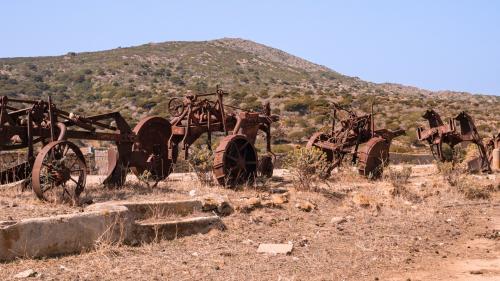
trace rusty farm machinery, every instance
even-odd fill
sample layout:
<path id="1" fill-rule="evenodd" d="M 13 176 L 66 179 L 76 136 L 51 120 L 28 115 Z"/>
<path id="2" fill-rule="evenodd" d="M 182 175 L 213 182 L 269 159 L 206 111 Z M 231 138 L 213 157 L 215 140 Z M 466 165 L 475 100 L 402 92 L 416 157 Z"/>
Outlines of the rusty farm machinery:
<path id="1" fill-rule="evenodd" d="M 108 164 L 109 172 L 103 183 L 110 186 L 118 186 L 124 183 L 128 167 L 137 175 L 147 170 L 156 181 L 165 178 L 168 169 L 164 167 L 168 162 L 165 145 L 161 142 L 168 139 L 170 126 L 168 121 L 160 117 L 149 117 L 142 120 L 132 129 L 118 111 L 86 117 L 80 116 L 57 108 L 49 96 L 48 101 L 40 100 L 29 100 L 13 99 L 3 96 L 0 100 L 0 150 L 5 151 L 27 149 L 25 161 L 19 164 L 3 168 L 0 172 L 0 185 L 23 180 L 23 187 L 31 187 L 38 198 L 49 201 L 76 199 L 85 187 L 87 172 L 87 166 L 82 151 L 69 139 L 107 141 L 116 143 L 117 150 L 109 150 Z M 41 149 L 35 155 L 35 148 L 36 144 L 41 144 Z"/>
<path id="2" fill-rule="evenodd" d="M 364 114 L 360 115 L 350 108 L 333 103 L 333 117 L 331 131 L 327 133 L 323 132 L 317 132 L 312 135 L 307 143 L 307 147 L 315 147 L 323 151 L 326 156 L 326 160 L 331 163 L 332 169 L 341 165 L 342 162 L 346 155 L 352 155 L 352 163 L 357 165 L 359 174 L 371 178 L 379 178 L 382 174 L 384 165 L 388 164 L 389 156 L 389 151 L 391 143 L 394 138 L 405 134 L 405 130 L 401 129 L 394 130 L 382 129 L 375 129 L 373 109 L 373 104 L 371 114 Z M 343 114 L 343 118 L 338 117 L 338 113 Z M 340 127 L 336 124 L 340 122 Z"/>
<path id="3" fill-rule="evenodd" d="M 26 157 L 24 162 L 4 168 L 0 172 L 0 185 L 22 180 L 25 187 L 31 187 L 38 198 L 49 201 L 66 200 L 75 200 L 84 189 L 87 175 L 87 166 L 82 151 L 70 139 L 114 142 L 117 149 L 108 149 L 108 172 L 103 184 L 109 186 L 123 186 L 129 169 L 141 179 L 156 183 L 168 177 L 176 160 L 180 148 L 188 158 L 189 146 L 203 134 L 207 132 L 210 145 L 212 132 L 221 132 L 225 135 L 216 150 L 213 170 L 217 181 L 223 185 L 233 185 L 251 180 L 258 172 L 268 176 L 272 175 L 274 158 L 271 149 L 271 123 L 278 120 L 278 116 L 272 115 L 269 104 L 265 105 L 262 112 L 252 112 L 239 109 L 237 113 L 228 113 L 223 102 L 224 92 L 219 89 L 213 94 L 188 95 L 184 99 L 174 98 L 169 101 L 169 109 L 173 117 L 170 121 L 162 117 L 154 116 L 144 118 L 132 129 L 119 112 L 114 112 L 85 117 L 59 109 L 51 100 L 32 100 L 10 99 L 6 96 L 0 97 L 0 151 L 26 150 Z M 259 129 L 265 133 L 267 141 L 267 154 L 259 158 L 254 145 Z M 216 101 L 207 100 L 207 96 L 216 96 Z M 42 144 L 37 154 L 34 147 L 40 144 Z"/>
<path id="4" fill-rule="evenodd" d="M 272 114 L 269 103 L 265 104 L 260 112 L 255 112 L 228 105 L 223 103 L 223 97 L 227 94 L 217 87 L 216 92 L 207 94 L 188 95 L 183 98 L 174 98 L 169 101 L 168 106 L 170 113 L 173 118 L 170 122 L 172 134 L 168 140 L 168 158 L 175 162 L 181 149 L 184 153 L 184 158 L 188 159 L 189 147 L 199 138 L 207 132 L 207 147 L 211 150 L 212 142 L 212 134 L 218 132 L 224 136 L 215 150 L 213 169 L 214 176 L 220 185 L 231 186 L 251 181 L 258 174 L 269 177 L 273 174 L 274 162 L 274 155 L 271 150 L 271 124 L 279 120 L 279 116 Z M 266 142 L 266 154 L 259 157 L 255 147 L 255 143 L 259 130 L 265 134 Z M 229 114 L 228 108 L 236 111 Z M 211 101 L 208 97 L 214 97 Z"/>
<path id="5" fill-rule="evenodd" d="M 490 172 L 497 161 L 498 150 L 500 147 L 500 134 L 494 136 L 485 144 L 479 134 L 472 117 L 467 112 L 461 112 L 455 117 L 449 119 L 447 123 L 444 123 L 440 116 L 436 111 L 429 108 L 422 117 L 427 120 L 429 124 L 429 128 L 425 128 L 421 127 L 417 128 L 417 136 L 419 141 L 426 141 L 430 148 L 432 154 L 437 161 L 443 162 L 455 160 L 456 155 L 455 147 L 459 144 L 474 144 L 477 148 L 477 156 L 467 162 L 467 167 L 470 172 Z M 494 162 L 493 157 L 497 156 Z M 445 144 L 448 149 L 445 149 Z"/>

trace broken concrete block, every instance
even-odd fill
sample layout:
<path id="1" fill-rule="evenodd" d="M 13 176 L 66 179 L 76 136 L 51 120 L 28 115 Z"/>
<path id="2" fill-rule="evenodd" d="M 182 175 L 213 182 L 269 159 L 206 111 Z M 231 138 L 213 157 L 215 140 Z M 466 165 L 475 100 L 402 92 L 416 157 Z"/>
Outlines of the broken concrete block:
<path id="1" fill-rule="evenodd" d="M 293 244 L 289 243 L 287 244 L 260 244 L 257 250 L 258 253 L 279 254 L 289 254 L 292 252 L 293 248 Z"/>

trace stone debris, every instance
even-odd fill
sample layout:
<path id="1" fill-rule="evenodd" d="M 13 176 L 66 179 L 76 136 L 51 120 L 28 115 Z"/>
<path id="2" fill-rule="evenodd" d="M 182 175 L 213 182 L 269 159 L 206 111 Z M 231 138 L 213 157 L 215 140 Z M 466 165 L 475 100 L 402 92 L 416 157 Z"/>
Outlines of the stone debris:
<path id="1" fill-rule="evenodd" d="M 334 224 L 335 224 L 339 225 L 344 223 L 348 221 L 347 220 L 345 217 L 334 217 L 331 219 L 331 223 Z"/>
<path id="2" fill-rule="evenodd" d="M 286 203 L 288 203 L 289 199 L 289 194 L 287 193 L 283 193 L 285 194 L 272 194 L 268 200 L 263 200 L 262 202 L 262 206 L 267 207 L 278 207 Z"/>
<path id="3" fill-rule="evenodd" d="M 28 270 L 23 271 L 15 275 L 14 274 L 14 278 L 20 279 L 24 278 L 35 277 L 37 274 L 37 272 L 32 269 L 28 269 Z"/>
<path id="4" fill-rule="evenodd" d="M 369 207 L 371 205 L 371 201 L 369 197 L 363 194 L 355 194 L 352 200 L 353 200 L 354 203 L 359 206 L 365 208 Z"/>
<path id="5" fill-rule="evenodd" d="M 260 244 L 257 250 L 258 253 L 279 254 L 291 254 L 291 253 L 293 249 L 293 244 L 289 243 L 285 244 Z"/>
<path id="6" fill-rule="evenodd" d="M 201 198 L 202 206 L 202 210 L 205 211 L 213 211 L 222 216 L 227 216 L 233 213 L 234 212 L 234 208 L 233 207 L 229 202 L 227 198 L 219 195 L 213 194 L 209 194 L 207 195 L 206 195 Z"/>
<path id="7" fill-rule="evenodd" d="M 308 201 L 304 201 L 296 203 L 295 207 L 303 211 L 308 212 L 313 211 L 311 210 L 316 209 L 316 205 Z"/>
<path id="8" fill-rule="evenodd" d="M 257 208 L 262 207 L 262 201 L 257 197 L 253 197 L 245 200 L 244 201 L 239 207 L 240 212 L 246 213 L 250 213 L 252 211 Z"/>
<path id="9" fill-rule="evenodd" d="M 275 194 L 280 194 L 287 193 L 288 191 L 288 189 L 282 188 L 271 188 L 270 191 L 270 193 Z"/>

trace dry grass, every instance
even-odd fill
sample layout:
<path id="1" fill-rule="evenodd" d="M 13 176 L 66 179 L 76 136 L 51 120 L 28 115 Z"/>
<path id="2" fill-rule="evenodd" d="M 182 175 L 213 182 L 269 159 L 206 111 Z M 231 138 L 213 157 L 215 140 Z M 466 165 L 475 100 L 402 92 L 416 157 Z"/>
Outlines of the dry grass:
<path id="1" fill-rule="evenodd" d="M 19 260 L 1 266 L 0 280 L 8 280 L 16 273 L 31 268 L 41 273 L 45 279 L 84 280 L 166 280 L 374 280 L 376 276 L 381 280 L 388 280 L 395 275 L 400 279 L 415 278 L 410 272 L 418 269 L 441 270 L 445 260 L 473 254 L 489 257 L 496 254 L 481 252 L 466 248 L 464 243 L 486 232 L 485 227 L 489 222 L 484 218 L 492 215 L 493 209 L 483 205 L 463 205 L 469 202 L 457 189 L 446 184 L 432 184 L 444 181 L 433 169 L 414 167 L 412 173 L 404 186 L 413 193 L 430 194 L 419 201 L 412 201 L 400 196 L 392 196 L 389 191 L 393 185 L 388 181 L 368 181 L 362 177 L 354 176 L 348 182 L 341 179 L 330 182 L 324 188 L 344 195 L 333 198 L 323 193 L 297 190 L 287 174 L 279 173 L 267 183 L 269 188 L 288 188 L 290 193 L 289 203 L 282 204 L 282 208 L 259 208 L 249 213 L 237 212 L 223 219 L 228 229 L 223 232 L 215 230 L 207 234 L 181 238 L 171 241 L 160 240 L 137 247 L 119 246 L 103 242 L 100 251 L 66 256 L 54 259 L 32 260 Z M 160 195 L 154 189 L 148 194 L 132 194 L 135 190 L 127 190 L 126 198 L 153 199 L 162 196 L 166 198 L 186 197 L 198 180 L 177 179 L 174 174 L 168 185 L 171 190 Z M 237 191 L 223 188 L 198 186 L 197 191 L 200 195 L 214 192 L 227 195 L 234 204 L 253 197 L 270 196 L 268 192 L 248 186 Z M 259 243 L 289 243 L 295 244 L 292 254 L 272 256 L 256 253 Z M 318 208 L 306 213 L 294 207 L 296 203 L 305 200 L 314 203 Z M 499 200 L 498 192 L 492 192 L 489 201 Z M 345 218 L 342 223 L 331 223 L 333 217 Z M 152 210 L 152 217 L 161 216 L 162 210 Z M 483 181 L 492 183 L 489 178 L 478 176 Z M 429 181 L 424 185 L 420 185 L 423 179 Z M 61 265 L 68 269 L 61 271 Z"/>
<path id="2" fill-rule="evenodd" d="M 326 159 L 326 155 L 320 150 L 316 148 L 311 148 L 299 147 L 288 153 L 284 164 L 289 170 L 294 184 L 297 189 L 307 191 L 315 189 L 317 186 L 317 182 L 325 180 L 329 175 L 331 168 L 331 164 Z"/>

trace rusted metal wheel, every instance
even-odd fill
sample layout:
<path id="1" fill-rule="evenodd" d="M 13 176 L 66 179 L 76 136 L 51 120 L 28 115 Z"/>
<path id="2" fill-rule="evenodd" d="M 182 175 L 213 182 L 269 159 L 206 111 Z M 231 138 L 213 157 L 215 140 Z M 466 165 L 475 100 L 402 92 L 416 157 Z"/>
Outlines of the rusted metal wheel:
<path id="1" fill-rule="evenodd" d="M 184 103 L 181 99 L 177 98 L 173 98 L 169 101 L 168 106 L 168 108 L 169 112 L 172 117 L 176 117 L 180 116 L 183 112 L 185 108 Z"/>
<path id="2" fill-rule="evenodd" d="M 257 153 L 252 143 L 243 135 L 231 135 L 224 138 L 216 149 L 213 170 L 218 183 L 225 186 L 233 186 L 247 183 L 253 181 L 257 171 Z"/>
<path id="3" fill-rule="evenodd" d="M 120 186 L 124 185 L 128 171 L 128 166 L 124 165 L 121 159 L 118 151 L 112 148 L 107 150 L 108 167 L 106 177 L 103 182 L 104 185 L 110 188 L 120 187 Z M 130 152 L 128 153 L 131 154 L 131 150 L 125 150 Z"/>
<path id="4" fill-rule="evenodd" d="M 79 148 L 74 144 L 65 140 L 51 142 L 44 146 L 37 156 L 33 165 L 32 178 L 32 184 L 33 190 L 38 198 L 50 202 L 66 202 L 69 200 L 75 202 L 84 189 L 86 180 L 87 169 L 84 157 Z"/>
<path id="5" fill-rule="evenodd" d="M 317 146 L 315 144 L 320 141 L 328 141 L 329 137 L 329 135 L 325 133 L 321 132 L 315 132 L 310 138 L 307 144 L 306 145 L 307 148 L 317 147 Z M 332 162 L 334 161 L 334 156 L 333 151 L 324 149 L 318 147 L 318 148 L 320 149 L 325 153 L 327 161 Z"/>
<path id="6" fill-rule="evenodd" d="M 261 176 L 271 178 L 273 174 L 274 165 L 272 156 L 268 155 L 264 155 L 259 159 L 258 166 L 258 172 L 259 176 Z"/>
<path id="7" fill-rule="evenodd" d="M 367 177 L 373 179 L 377 179 L 382 175 L 384 166 L 388 164 L 389 154 L 389 149 L 390 143 L 384 139 L 379 137 L 375 137 L 371 139 L 360 149 L 359 154 L 358 168 L 359 174 Z"/>
<path id="8" fill-rule="evenodd" d="M 133 132 L 137 135 L 137 139 L 132 148 L 131 169 L 136 176 L 141 180 L 148 182 L 153 182 L 156 184 L 167 177 L 171 173 L 172 167 L 172 162 L 168 157 L 168 141 L 171 135 L 171 126 L 168 120 L 155 116 L 142 119 L 134 128 Z"/>

